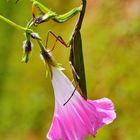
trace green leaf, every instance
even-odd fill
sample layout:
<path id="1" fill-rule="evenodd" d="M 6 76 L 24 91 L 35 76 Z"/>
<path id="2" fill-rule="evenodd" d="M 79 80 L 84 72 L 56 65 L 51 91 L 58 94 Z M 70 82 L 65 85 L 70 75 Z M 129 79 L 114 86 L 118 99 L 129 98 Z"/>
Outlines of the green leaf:
<path id="1" fill-rule="evenodd" d="M 87 99 L 87 95 L 86 82 L 85 73 L 84 62 L 83 58 L 82 43 L 81 35 L 80 31 L 76 33 L 72 39 L 71 48 L 70 56 L 70 60 L 72 65 L 73 76 L 76 83 L 77 85 L 78 83 L 78 88 L 81 95 L 86 99 Z"/>

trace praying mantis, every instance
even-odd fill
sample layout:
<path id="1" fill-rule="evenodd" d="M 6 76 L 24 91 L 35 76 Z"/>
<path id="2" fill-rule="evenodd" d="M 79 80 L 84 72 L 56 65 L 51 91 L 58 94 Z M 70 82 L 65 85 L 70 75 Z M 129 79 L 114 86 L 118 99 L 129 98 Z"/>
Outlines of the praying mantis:
<path id="1" fill-rule="evenodd" d="M 52 34 L 56 39 L 55 43 L 52 49 L 53 50 L 57 41 L 59 41 L 66 47 L 70 47 L 70 55 L 69 60 L 73 75 L 76 86 L 75 87 L 83 97 L 85 99 L 87 99 L 87 93 L 86 84 L 85 73 L 83 56 L 82 47 L 82 40 L 80 31 L 82 24 L 86 7 L 86 0 L 82 0 L 82 4 L 78 7 L 74 8 L 68 12 L 64 14 L 60 15 L 57 14 L 36 0 L 32 0 L 32 17 L 33 17 L 29 23 L 28 22 L 28 26 L 29 30 L 32 26 L 37 26 L 50 20 L 52 20 L 55 22 L 59 23 L 63 23 L 70 19 L 77 14 L 80 13 L 80 15 L 69 42 L 67 43 L 65 43 L 65 42 L 61 36 L 59 36 L 55 35 L 52 31 L 49 31 L 48 35 L 49 37 L 49 34 Z M 41 13 L 41 15 L 37 16 L 36 17 L 35 10 L 37 7 Z M 73 96 L 75 91 L 71 94 L 73 95 L 67 100 L 69 101 L 72 96 Z M 48 41 L 48 36 L 47 38 Z"/>
<path id="2" fill-rule="evenodd" d="M 69 101 L 72 96 L 73 96 L 76 89 L 78 90 L 80 94 L 85 98 L 83 99 L 87 99 L 86 83 L 85 76 L 84 63 L 83 59 L 82 44 L 82 40 L 80 31 L 82 24 L 84 16 L 86 5 L 86 0 L 82 0 L 82 4 L 78 7 L 74 8 L 68 12 L 64 14 L 60 15 L 57 14 L 40 3 L 36 0 L 30 0 L 33 2 L 32 7 L 32 14 L 33 18 L 28 23 L 26 27 L 21 26 L 4 17 L 1 15 L 0 14 L 0 19 L 17 28 L 17 29 L 24 30 L 26 39 L 23 46 L 24 52 L 23 58 L 22 61 L 27 63 L 29 59 L 29 55 L 32 49 L 32 44 L 30 40 L 31 38 L 36 39 L 41 49 L 42 49 L 41 44 L 41 39 L 37 33 L 36 33 L 32 30 L 32 26 L 37 26 L 41 24 L 50 20 L 52 20 L 58 23 L 62 23 L 65 22 L 70 19 L 77 14 L 80 13 L 79 19 L 78 20 L 71 37 L 69 42 L 67 43 L 65 43 L 65 42 L 61 36 L 58 36 L 53 33 L 54 32 L 50 32 L 56 39 L 55 43 L 51 51 L 53 50 L 57 41 L 59 41 L 66 47 L 70 47 L 70 55 L 69 59 L 75 83 L 75 89 L 71 97 L 67 100 Z M 37 8 L 41 11 L 41 15 L 37 16 L 35 14 L 35 8 Z M 49 55 L 49 52 L 45 53 L 47 54 L 48 53 Z"/>
<path id="3" fill-rule="evenodd" d="M 74 8 L 68 12 L 64 14 L 60 15 L 57 14 L 42 4 L 35 0 L 32 0 L 33 4 L 32 5 L 32 14 L 33 18 L 30 24 L 30 27 L 34 25 L 35 26 L 37 26 L 41 24 L 50 20 L 52 20 L 58 23 L 62 23 L 65 22 L 70 19 L 77 14 L 80 13 L 80 15 L 74 30 L 69 42 L 67 43 L 66 44 L 62 38 L 63 37 L 57 36 L 52 32 L 50 32 L 56 39 L 57 40 L 61 42 L 65 47 L 70 47 L 70 55 L 69 60 L 70 64 L 73 74 L 74 80 L 76 84 L 76 88 L 78 89 L 80 93 L 84 98 L 85 99 L 87 99 L 87 95 L 86 82 L 85 73 L 83 56 L 82 47 L 82 40 L 80 31 L 82 24 L 86 7 L 86 0 L 82 0 L 82 4 L 78 7 Z M 41 15 L 36 17 L 35 12 L 35 8 L 37 8 L 40 10 L 41 14 Z M 74 92 L 72 95 L 73 96 Z"/>

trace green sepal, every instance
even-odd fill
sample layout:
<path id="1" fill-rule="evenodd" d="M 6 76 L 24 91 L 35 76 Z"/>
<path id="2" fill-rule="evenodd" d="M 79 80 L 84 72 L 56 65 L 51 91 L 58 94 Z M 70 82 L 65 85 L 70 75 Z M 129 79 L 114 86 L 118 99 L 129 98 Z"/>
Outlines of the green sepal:
<path id="1" fill-rule="evenodd" d="M 50 76 L 48 77 L 52 78 L 52 70 L 48 63 L 46 63 L 46 77 Z"/>
<path id="2" fill-rule="evenodd" d="M 57 62 L 56 68 L 62 71 L 66 69 L 62 67 L 62 64 L 58 63 Z"/>
<path id="3" fill-rule="evenodd" d="M 22 58 L 21 62 L 26 63 L 28 63 L 29 59 L 29 53 L 24 53 Z"/>

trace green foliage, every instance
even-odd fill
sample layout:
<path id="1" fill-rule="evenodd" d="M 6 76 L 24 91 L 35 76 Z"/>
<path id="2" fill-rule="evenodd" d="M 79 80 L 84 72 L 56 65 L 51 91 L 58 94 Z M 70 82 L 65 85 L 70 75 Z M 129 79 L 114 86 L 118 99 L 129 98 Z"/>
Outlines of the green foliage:
<path id="1" fill-rule="evenodd" d="M 117 114 L 117 118 L 114 123 L 103 128 L 97 133 L 96 140 L 139 140 L 140 135 L 139 120 L 140 112 L 138 108 L 140 106 L 139 97 L 140 90 L 139 86 L 140 80 L 140 67 L 139 63 L 140 57 L 140 46 L 139 48 L 140 40 L 139 33 L 140 25 L 139 8 L 138 0 L 130 1 L 122 1 L 118 0 L 114 1 L 88 1 L 87 5 L 88 5 L 82 31 L 84 59 L 85 61 L 88 92 L 88 98 L 95 99 L 105 97 L 111 98 L 114 102 Z M 27 64 L 21 64 L 22 48 L 22 43 L 24 39 L 21 32 L 16 30 L 12 27 L 1 21 L 0 22 L 0 139 L 5 140 L 45 140 L 45 136 L 50 126 L 53 113 L 53 106 L 54 98 L 51 83 L 45 79 L 45 67 L 39 59 L 39 51 L 35 42 L 30 62 Z M 6 1 L 0 0 L 0 13 L 23 26 L 26 25 L 26 18 L 28 21 L 31 17 L 30 6 L 30 0 L 20 0 L 17 5 L 13 0 Z M 53 22 L 48 22 L 47 25 L 43 24 L 39 29 L 41 36 L 46 36 L 49 29 L 60 35 L 68 41 L 69 37 L 75 23 L 76 18 L 70 20 L 70 21 L 61 25 Z M 66 69 L 66 73 L 71 77 L 72 77 L 68 64 L 69 50 L 64 48 L 58 42 L 58 46 L 54 51 L 55 56 Z M 69 4 L 63 7 L 64 0 L 59 0 L 55 3 L 51 0 L 42 1 L 44 4 L 62 14 L 78 4 L 74 0 L 66 2 Z M 86 139 L 91 140 L 94 138 L 90 136 Z M 54 42 L 53 37 L 50 42 Z"/>

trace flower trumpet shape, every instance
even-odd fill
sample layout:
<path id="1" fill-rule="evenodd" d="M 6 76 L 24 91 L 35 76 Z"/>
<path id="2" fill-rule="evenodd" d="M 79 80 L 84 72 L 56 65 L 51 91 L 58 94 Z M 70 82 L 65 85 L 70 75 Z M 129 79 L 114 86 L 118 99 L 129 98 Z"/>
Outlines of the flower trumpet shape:
<path id="1" fill-rule="evenodd" d="M 63 72 L 56 68 L 52 68 L 52 84 L 54 89 L 55 99 L 55 110 L 53 119 L 51 127 L 46 137 L 50 140 L 83 140 L 90 134 L 94 136 L 96 135 L 97 130 L 103 126 L 112 122 L 116 117 L 113 104 L 111 100 L 104 98 L 97 100 L 85 100 L 76 90 L 73 96 L 69 101 L 70 102 L 66 103 L 75 89 L 75 88 L 70 81 L 64 74 Z"/>

